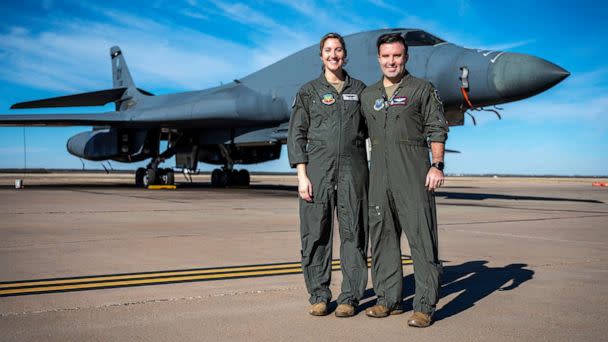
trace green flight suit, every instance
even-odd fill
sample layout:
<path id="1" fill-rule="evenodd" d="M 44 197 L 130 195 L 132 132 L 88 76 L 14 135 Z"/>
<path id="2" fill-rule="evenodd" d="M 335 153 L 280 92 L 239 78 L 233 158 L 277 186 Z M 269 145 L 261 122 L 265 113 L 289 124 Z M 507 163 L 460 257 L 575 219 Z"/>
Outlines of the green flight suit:
<path id="1" fill-rule="evenodd" d="M 438 254 L 437 228 L 435 198 L 425 187 L 426 176 L 430 166 L 428 142 L 446 142 L 448 127 L 443 112 L 443 107 L 432 85 L 428 82 L 414 77 L 407 73 L 391 98 L 387 98 L 382 80 L 366 88 L 362 95 L 362 110 L 366 118 L 372 146 L 370 168 L 369 203 L 369 229 L 372 259 L 372 278 L 375 292 L 378 296 L 378 303 L 391 308 L 401 303 L 403 274 L 401 260 L 400 240 L 401 232 L 405 233 L 410 247 L 414 266 L 415 289 L 414 310 L 433 315 L 439 296 L 440 278 L 442 269 Z"/>
<path id="2" fill-rule="evenodd" d="M 367 265 L 366 256 L 368 243 L 367 210 L 368 169 L 365 142 L 367 135 L 364 119 L 360 110 L 360 96 L 365 87 L 365 83 L 347 76 L 340 95 L 322 74 L 318 78 L 307 83 L 298 91 L 290 121 L 287 144 L 290 165 L 294 167 L 301 163 L 307 164 L 306 171 L 312 184 L 313 202 L 307 202 L 300 199 L 300 225 L 302 248 L 302 268 L 311 303 L 328 302 L 333 298 L 329 288 L 331 277 L 333 214 L 337 211 L 340 239 L 340 255 L 343 280 L 338 302 L 356 306 L 363 295 L 367 284 Z"/>

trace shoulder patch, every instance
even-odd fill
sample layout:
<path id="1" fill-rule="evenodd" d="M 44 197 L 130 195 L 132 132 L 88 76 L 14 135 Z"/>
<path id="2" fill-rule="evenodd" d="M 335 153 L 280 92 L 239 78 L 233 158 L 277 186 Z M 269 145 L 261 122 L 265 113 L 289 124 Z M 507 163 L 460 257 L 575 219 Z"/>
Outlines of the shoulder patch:
<path id="1" fill-rule="evenodd" d="M 432 95 L 435 100 L 440 104 L 443 105 L 443 104 L 440 97 L 438 92 L 437 89 L 433 88 L 433 93 Z"/>

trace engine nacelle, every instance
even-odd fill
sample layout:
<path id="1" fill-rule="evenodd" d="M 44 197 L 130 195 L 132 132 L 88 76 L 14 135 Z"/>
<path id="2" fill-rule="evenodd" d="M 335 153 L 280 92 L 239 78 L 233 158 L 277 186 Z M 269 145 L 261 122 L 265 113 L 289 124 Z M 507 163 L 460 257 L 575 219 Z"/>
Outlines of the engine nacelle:
<path id="1" fill-rule="evenodd" d="M 152 149 L 148 146 L 155 146 L 154 144 L 150 144 L 147 138 L 148 134 L 148 130 L 106 129 L 98 129 L 92 131 L 82 132 L 70 138 L 67 143 L 67 148 L 68 152 L 80 158 L 95 161 L 100 161 L 109 159 L 122 162 L 133 162 L 143 160 L 150 157 Z"/>

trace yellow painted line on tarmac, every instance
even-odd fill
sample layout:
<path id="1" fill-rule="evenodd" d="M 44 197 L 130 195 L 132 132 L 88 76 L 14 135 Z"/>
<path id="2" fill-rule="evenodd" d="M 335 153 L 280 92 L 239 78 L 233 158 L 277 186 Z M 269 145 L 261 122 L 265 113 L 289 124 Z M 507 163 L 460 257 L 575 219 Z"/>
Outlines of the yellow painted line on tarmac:
<path id="1" fill-rule="evenodd" d="M 168 189 L 172 190 L 176 189 L 176 185 L 150 185 L 146 188 L 152 190 L 157 190 Z"/>
<path id="2" fill-rule="evenodd" d="M 180 277 L 158 278 L 120 281 L 90 283 L 86 284 L 63 285 L 44 287 L 38 287 L 23 289 L 0 290 L 0 295 L 8 295 L 18 293 L 23 294 L 33 292 L 64 291 L 69 290 L 98 288 L 119 287 L 152 284 L 157 284 L 183 282 L 189 282 L 216 279 L 224 279 L 270 275 L 297 273 L 301 273 L 301 270 L 294 268 L 295 269 L 263 271 L 239 272 L 224 274 L 218 274 Z"/>
<path id="3" fill-rule="evenodd" d="M 256 265 L 190 270 L 143 273 L 72 278 L 47 279 L 0 283 L 0 297 L 58 292 L 77 291 L 110 288 L 189 282 L 256 277 L 284 275 L 301 273 L 301 263 L 283 263 L 279 264 Z M 332 260 L 332 270 L 340 270 L 340 260 Z M 402 264 L 407 265 L 413 263 L 410 259 L 402 256 Z M 370 263 L 368 257 L 368 268 Z"/>
<path id="4" fill-rule="evenodd" d="M 38 281 L 38 280 L 22 282 L 0 285 L 0 289 L 30 286 L 52 285 L 63 284 L 84 283 L 105 281 L 126 280 L 154 278 L 173 276 L 200 275 L 215 273 L 220 273 L 224 274 L 233 272 L 262 270 L 269 269 L 301 267 L 300 262 L 280 265 L 235 267 L 215 269 L 188 270 L 180 271 L 169 271 L 148 273 L 100 276 L 96 276 L 79 278 L 46 280 Z"/>

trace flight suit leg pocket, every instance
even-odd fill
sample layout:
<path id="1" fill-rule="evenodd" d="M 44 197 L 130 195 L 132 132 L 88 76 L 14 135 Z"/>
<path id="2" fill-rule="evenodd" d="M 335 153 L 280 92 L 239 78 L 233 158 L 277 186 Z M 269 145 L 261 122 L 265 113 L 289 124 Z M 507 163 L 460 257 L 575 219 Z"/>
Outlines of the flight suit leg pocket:
<path id="1" fill-rule="evenodd" d="M 378 296 L 378 304 L 387 304 L 387 297 L 390 297 L 389 292 L 388 280 L 391 274 L 396 273 L 392 270 L 393 264 L 391 261 L 391 251 L 385 247 L 391 247 L 390 241 L 387 245 L 385 235 L 386 223 L 385 221 L 386 217 L 386 206 L 372 202 L 369 203 L 368 210 L 368 223 L 371 258 L 371 271 L 373 286 L 375 291 Z"/>
<path id="2" fill-rule="evenodd" d="M 329 243 L 331 235 L 331 223 L 327 208 L 327 203 L 308 202 L 300 199 L 300 224 L 302 248 L 302 262 L 303 266 L 324 264 L 323 251 L 317 251 L 320 247 L 321 249 Z"/>
<path id="3" fill-rule="evenodd" d="M 373 248 L 375 243 L 381 239 L 384 222 L 385 215 L 384 210 L 384 206 L 377 204 L 370 203 L 368 207 L 368 220 L 370 240 Z"/>
<path id="4" fill-rule="evenodd" d="M 329 287 L 331 276 L 331 245 L 332 228 L 331 215 L 329 215 L 328 203 L 308 202 L 300 200 L 300 211 L 302 252 L 302 268 L 308 292 L 311 294 L 310 302 L 314 303 L 323 301 L 326 302 L 330 300 L 331 294 Z"/>
<path id="5" fill-rule="evenodd" d="M 360 217 L 361 213 L 361 200 L 351 200 L 347 203 L 340 203 L 338 207 L 339 230 L 341 236 L 341 240 L 354 240 L 359 233 L 360 228 L 362 228 Z"/>

